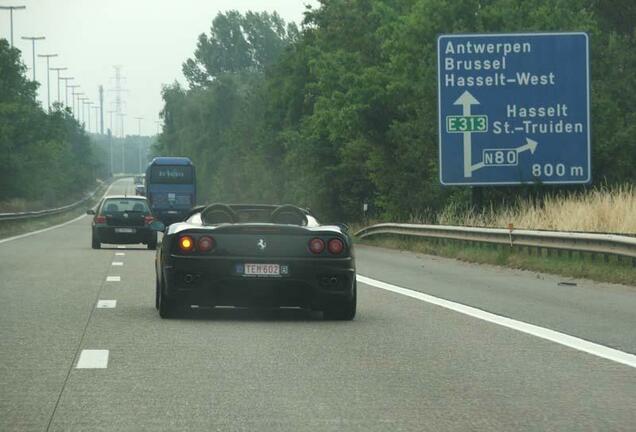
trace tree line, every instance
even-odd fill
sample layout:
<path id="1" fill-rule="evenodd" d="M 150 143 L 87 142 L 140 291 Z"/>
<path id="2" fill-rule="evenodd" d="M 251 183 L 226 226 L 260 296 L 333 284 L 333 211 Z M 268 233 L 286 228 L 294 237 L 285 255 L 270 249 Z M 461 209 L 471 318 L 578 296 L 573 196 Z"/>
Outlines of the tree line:
<path id="1" fill-rule="evenodd" d="M 209 33 L 199 35 L 194 55 L 182 64 L 187 87 L 176 82 L 163 88 L 163 130 L 155 147 L 155 154 L 189 156 L 196 162 L 202 200 L 234 202 L 290 202 L 310 207 L 326 219 L 360 220 L 363 203 L 368 203 L 378 217 L 399 220 L 434 214 L 446 207 L 466 208 L 471 205 L 469 188 L 440 187 L 438 177 L 436 36 L 440 34 L 539 31 L 586 31 L 591 39 L 592 160 L 594 184 L 633 183 L 636 179 L 636 38 L 636 4 L 629 0 L 607 2 L 600 0 L 528 0 L 523 2 L 492 0 L 321 0 L 318 8 L 308 8 L 301 27 L 285 23 L 276 13 L 222 12 L 213 19 Z M 568 188 L 537 185 L 484 189 L 485 198 L 497 205 L 522 194 L 553 194 Z"/>
<path id="2" fill-rule="evenodd" d="M 18 198 L 33 201 L 38 201 L 48 206 L 53 206 L 77 196 L 92 187 L 99 172 L 99 165 L 96 159 L 88 136 L 70 112 L 57 105 L 50 110 L 45 110 L 36 100 L 36 91 L 39 84 L 26 78 L 26 67 L 21 59 L 19 50 L 11 47 L 6 39 L 0 39 L 0 201 Z"/>

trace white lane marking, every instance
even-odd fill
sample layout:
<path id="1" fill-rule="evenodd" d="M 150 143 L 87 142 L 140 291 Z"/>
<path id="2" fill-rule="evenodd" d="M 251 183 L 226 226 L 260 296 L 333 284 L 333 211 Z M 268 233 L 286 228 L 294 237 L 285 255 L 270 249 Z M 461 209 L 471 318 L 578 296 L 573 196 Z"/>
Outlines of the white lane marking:
<path id="1" fill-rule="evenodd" d="M 636 355 L 631 354 L 559 332 L 524 322 L 497 315 L 483 310 L 447 300 L 366 277 L 361 275 L 357 275 L 357 281 L 375 287 L 410 297 L 438 306 L 476 318 L 560 344 L 587 353 L 635 368 L 636 368 Z"/>
<path id="2" fill-rule="evenodd" d="M 99 308 L 116 308 L 116 306 L 117 300 L 99 300 L 96 307 Z"/>
<path id="3" fill-rule="evenodd" d="M 126 246 L 124 245 L 118 245 L 117 248 L 120 249 L 126 249 Z"/>
<path id="4" fill-rule="evenodd" d="M 122 266 L 125 264 L 122 262 L 112 262 L 112 265 L 115 266 Z"/>
<path id="5" fill-rule="evenodd" d="M 125 256 L 125 253 L 123 252 L 117 252 L 116 251 L 115 256 Z"/>
<path id="6" fill-rule="evenodd" d="M 56 225 L 42 229 L 38 230 L 7 238 L 0 240 L 0 244 L 11 241 L 27 237 L 49 231 L 71 224 L 82 219 L 88 215 L 83 214 L 69 221 Z M 122 180 L 117 180 L 110 185 L 104 194 L 104 196 L 108 195 L 111 189 L 115 184 Z"/>
<path id="7" fill-rule="evenodd" d="M 106 281 L 107 282 L 119 282 L 121 281 L 121 277 L 119 276 L 107 276 Z"/>
<path id="8" fill-rule="evenodd" d="M 109 355 L 109 350 L 102 350 L 86 349 L 81 352 L 78 362 L 77 361 L 76 369 L 102 369 L 107 368 Z"/>

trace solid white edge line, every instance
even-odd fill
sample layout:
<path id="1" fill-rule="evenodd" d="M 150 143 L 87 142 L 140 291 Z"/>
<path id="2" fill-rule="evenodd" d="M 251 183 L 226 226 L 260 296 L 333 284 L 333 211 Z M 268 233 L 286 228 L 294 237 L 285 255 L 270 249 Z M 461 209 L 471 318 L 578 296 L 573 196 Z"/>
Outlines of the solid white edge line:
<path id="1" fill-rule="evenodd" d="M 69 221 L 56 225 L 42 229 L 3 239 L 0 240 L 0 244 L 19 239 L 27 237 L 49 231 L 71 224 L 82 219 L 88 215 L 84 214 Z M 120 179 L 113 182 L 107 189 L 102 197 L 108 195 L 111 189 L 115 184 L 124 179 Z"/>
<path id="2" fill-rule="evenodd" d="M 102 369 L 107 368 L 109 356 L 109 350 L 85 349 L 80 353 L 80 356 L 76 365 L 76 369 Z"/>
<path id="3" fill-rule="evenodd" d="M 357 281 L 378 288 L 413 298 L 485 321 L 525 333 L 536 337 L 554 342 L 577 350 L 632 367 L 636 369 L 636 355 L 611 348 L 569 335 L 535 325 L 494 314 L 483 310 L 447 300 L 366 277 L 361 275 L 357 275 Z"/>

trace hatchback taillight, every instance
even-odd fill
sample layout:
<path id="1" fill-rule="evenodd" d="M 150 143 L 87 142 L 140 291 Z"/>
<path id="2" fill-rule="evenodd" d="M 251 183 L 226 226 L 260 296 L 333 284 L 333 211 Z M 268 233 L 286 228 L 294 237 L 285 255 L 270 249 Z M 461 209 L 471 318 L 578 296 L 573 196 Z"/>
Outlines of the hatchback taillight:
<path id="1" fill-rule="evenodd" d="M 97 224 L 102 224 L 106 223 L 106 217 L 104 216 L 98 215 L 100 216 L 95 216 L 94 221 Z"/>
<path id="2" fill-rule="evenodd" d="M 151 215 L 146 215 L 144 218 L 144 222 L 147 226 L 148 225 L 154 221 L 154 217 Z"/>
<path id="3" fill-rule="evenodd" d="M 325 248 L 325 244 L 323 240 L 319 238 L 314 238 L 310 240 L 309 244 L 309 248 L 311 252 L 315 254 L 318 254 L 322 253 Z"/>

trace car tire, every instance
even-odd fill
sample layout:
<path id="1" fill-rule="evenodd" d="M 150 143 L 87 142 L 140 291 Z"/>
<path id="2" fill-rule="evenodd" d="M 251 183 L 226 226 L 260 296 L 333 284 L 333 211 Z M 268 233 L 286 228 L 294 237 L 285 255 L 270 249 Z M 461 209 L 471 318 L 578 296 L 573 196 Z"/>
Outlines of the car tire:
<path id="1" fill-rule="evenodd" d="M 156 290 L 155 303 L 155 307 L 158 311 L 159 309 L 160 296 L 161 284 L 158 276 L 156 276 Z"/>
<path id="2" fill-rule="evenodd" d="M 357 285 L 354 281 L 352 298 L 343 301 L 331 303 L 323 309 L 323 315 L 324 319 L 328 320 L 349 321 L 354 319 L 356 314 L 357 300 Z"/>
<path id="3" fill-rule="evenodd" d="M 100 249 L 101 247 L 101 243 L 94 233 L 92 233 L 92 248 L 95 249 Z"/>
<path id="4" fill-rule="evenodd" d="M 158 309 L 160 317 L 163 319 L 168 319 L 176 317 L 178 308 L 178 305 L 174 301 L 174 300 L 165 295 L 164 288 L 160 283 L 159 288 Z"/>
<path id="5" fill-rule="evenodd" d="M 147 248 L 150 250 L 155 250 L 157 246 L 157 235 L 155 232 L 154 235 L 152 239 L 147 243 Z"/>

